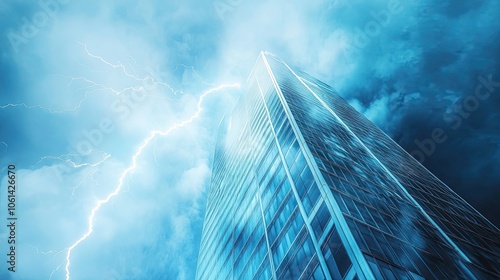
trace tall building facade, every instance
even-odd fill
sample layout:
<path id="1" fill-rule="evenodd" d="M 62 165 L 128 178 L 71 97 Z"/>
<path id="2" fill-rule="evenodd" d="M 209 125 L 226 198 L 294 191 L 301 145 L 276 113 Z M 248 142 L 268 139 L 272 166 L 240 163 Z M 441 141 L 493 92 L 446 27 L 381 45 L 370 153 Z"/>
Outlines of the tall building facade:
<path id="1" fill-rule="evenodd" d="M 234 110 L 220 123 L 198 262 L 196 279 L 485 279 L 500 279 L 500 231 L 361 114 L 357 112 L 330 87 L 304 73 L 294 70 L 278 58 L 268 53 L 261 53 L 247 81 L 247 91 L 239 100 Z"/>

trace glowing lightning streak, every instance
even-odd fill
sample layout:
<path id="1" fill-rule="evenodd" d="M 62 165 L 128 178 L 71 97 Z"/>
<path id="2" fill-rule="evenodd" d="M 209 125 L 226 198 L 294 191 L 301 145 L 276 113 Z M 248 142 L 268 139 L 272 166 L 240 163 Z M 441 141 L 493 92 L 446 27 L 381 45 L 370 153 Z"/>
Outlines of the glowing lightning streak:
<path id="1" fill-rule="evenodd" d="M 204 80 L 197 72 L 194 68 L 193 66 L 188 66 L 182 63 L 177 65 L 174 71 L 175 73 L 178 69 L 180 65 L 186 69 L 190 69 L 192 73 L 192 75 L 202 83 L 202 84 L 210 86 L 212 86 L 216 85 L 212 83 L 208 83 L 204 81 Z"/>
<path id="2" fill-rule="evenodd" d="M 72 193 L 71 196 L 75 196 L 75 193 L 78 188 L 86 182 L 89 177 L 92 178 L 93 178 L 93 176 L 97 171 L 97 169 L 95 169 L 85 174 L 84 178 L 75 186 L 70 189 L 72 189 Z"/>
<path id="3" fill-rule="evenodd" d="M 55 111 L 49 108 L 39 105 L 28 105 L 25 103 L 19 103 L 17 104 L 11 103 L 8 104 L 0 106 L 0 109 L 4 109 L 10 107 L 24 107 L 28 109 L 37 108 L 47 111 L 51 113 L 59 113 L 59 111 Z"/>
<path id="4" fill-rule="evenodd" d="M 53 260 L 60 254 L 66 250 L 57 251 L 55 250 L 46 251 L 42 251 L 37 247 L 27 243 L 25 244 L 34 249 L 35 249 L 37 254 L 46 255 L 54 254 L 53 258 L 51 259 Z"/>
<path id="5" fill-rule="evenodd" d="M 54 254 L 53 258 L 51 259 L 53 260 L 61 253 L 65 251 L 66 250 L 57 251 L 53 250 L 47 251 L 42 251 L 38 248 L 30 244 L 26 243 L 28 246 L 33 248 L 36 250 L 37 254 L 46 255 Z M 60 268 L 63 263 L 62 261 L 51 273 L 49 277 L 49 280 L 50 280 L 55 272 Z"/>
<path id="6" fill-rule="evenodd" d="M 81 155 L 75 154 L 64 154 L 56 157 L 52 156 L 44 156 L 39 160 L 35 164 L 35 166 L 39 164 L 45 160 L 51 159 L 54 160 L 58 160 L 68 164 L 69 165 L 74 168 L 87 167 L 95 167 L 101 164 L 111 157 L 111 154 L 104 152 L 103 153 L 100 160 L 94 163 L 84 163 L 78 164 L 74 162 L 74 161 L 70 159 L 73 156 L 83 156 Z M 90 150 L 90 151 L 84 154 L 83 155 L 88 155 L 89 154 L 95 150 Z"/>
<path id="7" fill-rule="evenodd" d="M 140 82 L 150 81 L 154 83 L 153 84 L 157 85 L 161 85 L 169 89 L 174 95 L 178 94 L 182 94 L 184 92 L 181 90 L 176 90 L 172 88 L 169 84 L 159 81 L 157 81 L 154 77 L 150 76 L 149 76 L 142 78 L 130 73 L 122 63 L 114 64 L 108 61 L 101 56 L 95 55 L 90 52 L 86 44 L 80 42 L 76 42 L 79 44 L 83 46 L 87 55 L 100 61 L 105 64 L 114 69 L 121 69 L 124 75 L 133 79 Z"/>
<path id="8" fill-rule="evenodd" d="M 92 210 L 88 220 L 88 229 L 86 233 L 72 245 L 68 249 L 66 257 L 66 264 L 65 268 L 66 274 L 66 280 L 70 280 L 70 275 L 69 268 L 71 264 L 70 260 L 72 251 L 83 241 L 92 234 L 94 225 L 95 216 L 102 206 L 108 203 L 111 199 L 119 194 L 122 188 L 126 176 L 134 170 L 137 166 L 137 160 L 149 143 L 157 136 L 167 136 L 173 131 L 186 125 L 192 122 L 200 116 L 202 109 L 201 105 L 205 97 L 212 93 L 213 93 L 222 89 L 231 87 L 234 88 L 239 87 L 239 84 L 232 84 L 230 85 L 222 85 L 208 90 L 203 93 L 198 100 L 196 113 L 188 119 L 175 124 L 166 130 L 164 131 L 159 130 L 153 131 L 150 134 L 141 144 L 132 157 L 132 164 L 121 173 L 117 186 L 114 191 L 110 193 L 107 197 L 98 201 Z"/>
<path id="9" fill-rule="evenodd" d="M 54 114 L 58 114 L 68 112 L 73 112 L 80 108 L 84 102 L 88 99 L 88 95 L 97 91 L 109 91 L 117 95 L 121 94 L 127 91 L 138 91 L 145 90 L 145 86 L 134 86 L 128 87 L 118 90 L 93 81 L 81 76 L 79 77 L 69 77 L 70 79 L 68 86 L 71 86 L 74 81 L 81 80 L 88 84 L 85 88 L 79 88 L 82 89 L 89 89 L 86 90 L 83 98 L 79 100 L 75 106 L 71 108 L 64 108 L 59 110 L 55 110 L 38 104 L 33 105 L 29 105 L 25 103 L 11 103 L 3 105 L 0 105 L 0 109 L 4 109 L 12 107 L 23 107 L 27 109 L 32 109 L 36 108 Z M 184 94 L 183 90 L 176 90 L 168 84 L 156 79 L 154 73 L 150 72 L 150 75 L 142 78 L 136 75 L 136 71 L 132 68 L 133 73 L 129 72 L 125 66 L 122 63 L 114 64 L 108 61 L 102 57 L 91 53 L 88 49 L 87 45 L 78 41 L 77 43 L 83 46 L 86 54 L 90 57 L 98 60 L 111 68 L 120 70 L 124 75 L 137 81 L 143 83 L 143 85 L 160 85 L 167 88 L 175 95 Z M 204 82 L 192 66 L 187 66 L 181 63 L 181 66 L 191 69 L 193 75 L 199 79 L 203 84 L 212 86 L 214 85 Z M 130 57 L 134 62 L 136 64 L 135 58 Z"/>

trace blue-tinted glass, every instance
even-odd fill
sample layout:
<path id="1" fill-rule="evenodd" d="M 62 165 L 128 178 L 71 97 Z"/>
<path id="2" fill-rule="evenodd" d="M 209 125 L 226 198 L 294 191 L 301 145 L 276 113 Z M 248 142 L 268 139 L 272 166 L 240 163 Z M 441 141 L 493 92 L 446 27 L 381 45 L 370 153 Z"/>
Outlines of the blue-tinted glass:
<path id="1" fill-rule="evenodd" d="M 330 234 L 322 246 L 322 251 L 325 257 L 327 263 L 328 269 L 331 274 L 341 278 L 345 276 L 352 264 L 350 259 L 341 240 L 338 231 L 333 227 Z"/>
<path id="2" fill-rule="evenodd" d="M 434 176 L 362 115 L 358 113 L 330 87 L 304 73 L 296 71 L 271 54 L 262 53 L 249 78 L 246 93 L 241 96 L 235 108 L 221 123 L 215 150 L 210 187 L 207 192 L 207 207 L 198 262 L 196 279 L 324 279 L 327 274 L 334 280 L 345 277 L 387 279 L 500 279 L 500 231 Z"/>
<path id="3" fill-rule="evenodd" d="M 322 203 L 318 211 L 312 221 L 311 224 L 312 227 L 316 237 L 319 239 L 327 225 L 330 220 L 330 213 L 328 209 L 325 204 L 326 203 Z"/>

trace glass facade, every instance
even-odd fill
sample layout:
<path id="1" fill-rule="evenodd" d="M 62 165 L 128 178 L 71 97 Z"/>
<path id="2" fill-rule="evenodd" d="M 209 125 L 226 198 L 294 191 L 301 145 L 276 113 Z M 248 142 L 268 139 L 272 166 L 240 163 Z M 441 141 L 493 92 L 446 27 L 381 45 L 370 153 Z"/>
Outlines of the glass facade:
<path id="1" fill-rule="evenodd" d="M 350 106 L 330 87 L 306 74 L 292 69 L 285 63 L 269 53 L 261 53 L 247 81 L 247 93 L 241 97 L 232 113 L 224 118 L 220 124 L 198 262 L 196 279 L 493 279 L 500 279 L 500 231 L 363 116 Z"/>

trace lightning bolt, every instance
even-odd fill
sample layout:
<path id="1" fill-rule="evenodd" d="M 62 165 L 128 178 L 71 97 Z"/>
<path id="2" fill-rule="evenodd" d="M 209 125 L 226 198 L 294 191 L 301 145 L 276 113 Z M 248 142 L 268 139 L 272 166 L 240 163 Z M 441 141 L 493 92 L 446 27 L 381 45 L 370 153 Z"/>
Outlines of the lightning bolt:
<path id="1" fill-rule="evenodd" d="M 11 107 L 24 107 L 28 109 L 38 108 L 39 109 L 50 112 L 51 113 L 58 113 L 61 111 L 57 111 L 50 109 L 50 108 L 39 105 L 28 105 L 25 103 L 11 103 L 3 105 L 2 106 L 1 104 L 0 109 L 3 109 Z M 65 108 L 64 110 L 66 110 Z"/>
<path id="2" fill-rule="evenodd" d="M 70 280 L 70 273 L 69 269 L 71 265 L 71 255 L 73 251 L 78 245 L 89 237 L 93 233 L 94 227 L 94 222 L 96 215 L 103 205 L 105 205 L 114 197 L 120 193 L 126 177 L 137 168 L 137 160 L 141 155 L 143 151 L 149 144 L 152 141 L 158 136 L 166 136 L 177 129 L 191 123 L 201 115 L 203 99 L 209 95 L 220 90 L 227 88 L 235 88 L 239 87 L 239 84 L 229 84 L 227 85 L 222 85 L 210 89 L 204 92 L 199 98 L 197 104 L 197 111 L 190 117 L 173 125 L 165 130 L 157 130 L 151 131 L 148 137 L 143 140 L 141 145 L 137 149 L 135 153 L 133 154 L 130 166 L 124 170 L 121 174 L 116 188 L 103 199 L 97 201 L 89 216 L 87 224 L 88 228 L 84 235 L 81 237 L 67 249 L 65 270 L 66 274 L 66 280 Z M 104 63 L 105 61 L 101 58 Z"/>
<path id="3" fill-rule="evenodd" d="M 0 106 L 0 109 L 5 109 L 11 107 L 23 107 L 27 109 L 39 109 L 48 112 L 52 114 L 59 114 L 67 112 L 73 112 L 80 108 L 84 102 L 88 99 L 89 95 L 98 91 L 110 92 L 116 95 L 118 95 L 128 91 L 140 91 L 145 89 L 141 86 L 136 86 L 126 87 L 122 89 L 118 90 L 93 81 L 85 77 L 72 77 L 62 76 L 71 80 L 68 84 L 68 87 L 72 85 L 76 81 L 81 80 L 86 83 L 86 86 L 81 87 L 76 90 L 85 90 L 84 97 L 78 101 L 74 107 L 69 108 L 65 108 L 58 110 L 52 109 L 48 107 L 36 104 L 37 105 L 29 105 L 25 103 L 11 103 Z M 148 79 L 151 77 L 147 77 L 144 79 Z"/>
<path id="4" fill-rule="evenodd" d="M 49 280 L 51 280 L 53 276 L 53 274 L 59 270 L 62 265 L 63 265 L 64 261 L 62 262 L 53 270 L 49 276 Z"/>
<path id="5" fill-rule="evenodd" d="M 129 72 L 125 66 L 122 63 L 114 64 L 105 59 L 101 56 L 96 55 L 90 52 L 86 44 L 80 42 L 76 42 L 79 44 L 83 46 L 85 51 L 87 55 L 100 61 L 106 65 L 114 69 L 119 69 L 124 74 L 128 77 L 137 80 L 135 81 L 144 82 L 149 81 L 153 82 L 154 85 L 159 85 L 163 86 L 167 88 L 175 95 L 185 93 L 181 90 L 177 90 L 173 89 L 170 85 L 164 82 L 160 81 L 159 81 L 153 77 L 153 73 L 150 73 L 150 76 L 142 77 L 140 77 L 134 74 Z"/>
<path id="6" fill-rule="evenodd" d="M 78 188 L 87 181 L 89 177 L 96 183 L 96 182 L 93 177 L 93 175 L 97 172 L 97 168 L 86 173 L 83 179 L 75 186 L 70 189 L 72 189 L 72 193 L 71 196 L 75 196 L 75 193 Z"/>
<path id="7" fill-rule="evenodd" d="M 89 162 L 77 164 L 70 158 L 73 157 L 80 157 L 85 155 L 89 155 L 90 153 L 94 151 L 95 150 L 91 150 L 86 153 L 81 155 L 77 154 L 65 154 L 55 157 L 57 156 L 44 156 L 39 159 L 35 164 L 36 166 L 44 161 L 51 159 L 54 160 L 58 160 L 68 164 L 69 165 L 74 168 L 87 167 L 94 167 L 99 165 L 104 162 L 111 157 L 111 154 L 105 153 L 107 152 L 102 152 L 102 155 L 100 160 L 94 163 L 87 163 Z"/>
<path id="8" fill-rule="evenodd" d="M 28 109 L 39 109 L 54 114 L 59 114 L 67 112 L 73 112 L 80 108 L 84 102 L 88 99 L 89 94 L 99 91 L 104 91 L 113 93 L 118 95 L 128 91 L 141 91 L 147 89 L 143 86 L 133 86 L 120 89 L 115 89 L 96 82 L 82 76 L 76 77 L 72 77 L 62 76 L 71 79 L 67 86 L 71 86 L 76 81 L 80 80 L 86 83 L 86 86 L 78 88 L 77 90 L 85 90 L 84 97 L 78 101 L 74 107 L 69 108 L 65 108 L 58 110 L 37 104 L 33 105 L 29 105 L 25 103 L 11 103 L 0 105 L 0 109 L 4 109 L 12 107 L 22 107 Z M 158 80 L 154 77 L 155 75 L 152 71 L 148 71 L 149 75 L 142 77 L 137 76 L 131 64 L 132 74 L 122 63 L 114 64 L 100 56 L 94 54 L 89 51 L 87 44 L 76 42 L 83 46 L 86 54 L 90 57 L 99 61 L 115 70 L 119 70 L 126 76 L 144 84 L 148 84 L 154 86 L 162 86 L 168 89 L 174 96 L 184 94 L 184 90 L 176 90 L 166 83 Z M 180 65 L 193 71 L 195 77 L 203 84 L 212 86 L 214 85 L 204 82 L 200 75 L 195 70 L 193 66 Z M 136 65 L 136 62 L 133 57 L 129 56 L 133 61 Z"/>
<path id="9" fill-rule="evenodd" d="M 96 167 L 102 164 L 111 157 L 111 154 L 104 152 L 102 152 L 101 158 L 97 161 L 93 162 L 75 163 L 72 158 L 75 157 L 81 157 L 89 155 L 96 150 L 90 150 L 84 154 L 78 155 L 80 154 L 65 154 L 58 156 L 44 156 L 33 165 L 36 166 L 42 163 L 43 161 L 52 160 L 62 161 L 70 167 L 76 169 L 84 167 L 88 167 L 92 169 L 85 173 L 83 177 L 75 186 L 71 187 L 72 193 L 71 191 L 71 196 L 73 197 L 78 188 L 82 185 L 90 178 L 96 183 L 93 176 L 97 171 Z"/>
<path id="10" fill-rule="evenodd" d="M 117 95 L 121 94 L 127 91 L 139 91 L 144 89 L 143 87 L 139 86 L 127 87 L 120 90 L 117 90 L 111 87 L 108 87 L 102 84 L 93 81 L 88 79 L 88 78 L 81 76 L 77 77 L 69 77 L 70 81 L 68 85 L 69 87 L 74 81 L 81 80 L 82 80 L 88 84 L 90 84 L 85 87 L 82 87 L 77 90 L 82 90 L 87 88 L 91 88 L 90 89 L 85 91 L 86 96 L 84 97 L 87 98 L 87 94 L 92 93 L 98 91 L 109 91 Z"/>
<path id="11" fill-rule="evenodd" d="M 56 251 L 57 250 L 42 251 L 37 247 L 32 245 L 28 243 L 25 244 L 32 248 L 36 250 L 37 254 L 47 255 L 55 253 L 54 257 L 61 253 L 65 251 L 66 250 Z"/>
<path id="12" fill-rule="evenodd" d="M 39 248 L 28 243 L 25 244 L 36 250 L 36 253 L 40 255 L 47 255 L 54 254 L 52 261 L 60 254 L 64 252 L 66 249 L 58 251 L 54 250 L 45 251 L 41 251 Z M 49 280 L 52 279 L 53 274 L 60 269 L 60 268 L 64 262 L 61 262 L 51 273 L 49 277 Z"/>
<path id="13" fill-rule="evenodd" d="M 90 150 L 90 151 L 82 155 L 74 154 L 64 154 L 56 157 L 54 156 L 44 156 L 39 160 L 35 164 L 35 166 L 46 160 L 50 159 L 54 160 L 58 160 L 68 164 L 69 165 L 74 168 L 87 167 L 95 167 L 101 164 L 111 157 L 111 154 L 104 152 L 103 153 L 100 160 L 94 163 L 84 163 L 78 164 L 74 162 L 71 158 L 71 157 L 75 156 L 81 156 L 90 154 L 90 153 L 95 150 Z"/>
<path id="14" fill-rule="evenodd" d="M 188 66 L 182 63 L 177 65 L 174 71 L 175 73 L 178 69 L 179 67 L 180 66 L 186 69 L 190 69 L 190 70 L 193 74 L 194 77 L 200 81 L 200 83 L 201 83 L 208 86 L 215 86 L 215 84 L 206 82 L 204 80 L 197 72 L 193 66 Z"/>
<path id="15" fill-rule="evenodd" d="M 121 88 L 113 87 L 97 82 L 83 76 L 76 76 L 74 77 L 59 75 L 69 80 L 68 87 L 76 88 L 76 92 L 84 92 L 83 97 L 72 107 L 60 109 L 53 109 L 39 104 L 31 105 L 23 103 L 0 105 L 0 109 L 15 107 L 22 107 L 28 109 L 39 109 L 54 114 L 58 114 L 77 110 L 81 107 L 91 94 L 102 92 L 110 93 L 116 95 L 137 91 L 152 90 L 146 85 L 153 86 L 160 86 L 161 89 L 166 89 L 169 94 L 178 95 L 185 94 L 184 90 L 177 90 L 157 77 L 157 72 L 147 69 L 144 75 L 138 75 L 134 68 L 137 64 L 133 57 L 129 57 L 133 63 L 129 63 L 125 65 L 120 62 L 114 63 L 98 55 L 92 53 L 85 43 L 76 42 L 82 46 L 86 55 L 92 59 L 96 60 L 103 64 L 105 69 L 99 69 L 94 71 L 107 72 L 106 67 L 123 74 L 136 85 Z M 154 130 L 150 132 L 149 136 L 145 138 L 132 156 L 130 165 L 121 174 L 115 189 L 104 198 L 97 201 L 91 211 L 87 221 L 87 231 L 69 247 L 61 251 L 56 253 L 56 255 L 66 251 L 66 255 L 62 262 L 50 273 L 50 277 L 63 266 L 65 269 L 66 280 L 69 280 L 70 276 L 71 257 L 74 249 L 82 242 L 86 240 L 94 231 L 94 222 L 101 207 L 107 204 L 116 196 L 123 192 L 124 184 L 127 177 L 131 173 L 137 168 L 137 160 L 143 152 L 143 150 L 160 136 L 166 136 L 174 131 L 191 123 L 199 117 L 202 111 L 202 104 L 204 99 L 209 95 L 222 89 L 239 87 L 239 84 L 227 84 L 216 87 L 214 84 L 206 82 L 196 71 L 193 67 L 182 64 L 178 64 L 175 68 L 182 67 L 187 70 L 191 71 L 193 77 L 205 86 L 212 88 L 202 93 L 198 100 L 197 107 L 197 111 L 190 117 L 183 121 L 181 121 L 164 130 Z M 41 164 L 44 160 L 58 160 L 63 162 L 74 168 L 89 167 L 96 167 L 104 162 L 112 156 L 104 152 L 101 159 L 96 162 L 76 163 L 74 159 L 84 155 L 70 154 L 66 154 L 58 156 L 46 156 L 41 158 L 35 165 Z M 86 174 L 81 182 L 79 182 L 73 189 L 72 194 L 73 196 L 77 188 L 90 178 L 94 180 L 95 169 Z M 49 254 L 56 251 L 42 252 L 32 246 L 40 254 Z M 0 142 L 7 149 L 8 145 L 4 142 Z M 155 158 L 155 162 L 157 163 L 155 150 L 153 151 Z M 157 97 L 168 98 L 168 96 L 159 96 Z"/>

